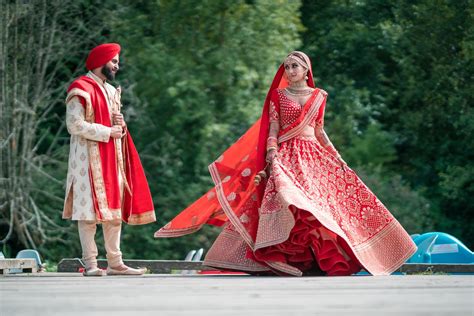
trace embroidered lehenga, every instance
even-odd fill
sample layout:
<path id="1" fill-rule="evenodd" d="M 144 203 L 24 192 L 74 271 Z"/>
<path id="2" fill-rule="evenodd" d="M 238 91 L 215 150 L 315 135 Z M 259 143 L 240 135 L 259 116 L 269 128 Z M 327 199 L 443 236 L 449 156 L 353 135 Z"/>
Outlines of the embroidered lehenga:
<path id="1" fill-rule="evenodd" d="M 205 224 L 225 226 L 207 254 L 204 263 L 213 267 L 251 272 L 271 271 L 278 274 L 299 276 L 306 272 L 320 269 L 328 275 L 351 275 L 363 268 L 374 275 L 384 275 L 392 273 L 416 251 L 416 247 L 404 229 L 385 207 L 349 167 L 342 168 L 336 157 L 320 144 L 314 136 L 301 133 L 308 126 L 322 128 L 327 95 L 326 91 L 316 88 L 303 107 L 289 97 L 285 88 L 287 84 L 283 76 L 284 68 L 280 66 L 267 96 L 261 118 L 234 144 L 208 167 L 216 186 L 187 208 L 169 223 L 155 233 L 155 237 L 176 237 L 197 231 Z M 276 157 L 266 167 L 265 150 L 270 121 L 278 121 L 280 125 L 278 137 L 279 148 Z M 268 176 L 257 185 L 254 181 L 255 174 L 266 168 Z M 314 87 L 310 67 L 308 85 Z"/>

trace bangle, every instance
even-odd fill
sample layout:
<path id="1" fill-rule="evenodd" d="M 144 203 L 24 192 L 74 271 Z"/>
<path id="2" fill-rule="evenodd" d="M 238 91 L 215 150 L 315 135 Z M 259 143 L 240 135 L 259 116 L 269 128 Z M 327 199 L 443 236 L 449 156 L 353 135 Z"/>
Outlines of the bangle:
<path id="1" fill-rule="evenodd" d="M 276 147 L 278 144 L 277 139 L 274 137 L 269 137 L 267 140 L 267 147 Z"/>
<path id="2" fill-rule="evenodd" d="M 325 146 L 323 147 L 330 152 L 337 154 L 338 154 L 337 150 L 332 146 L 329 144 L 328 144 Z"/>
<path id="3" fill-rule="evenodd" d="M 277 147 L 270 146 L 272 147 L 267 147 L 266 150 L 266 152 L 268 152 L 272 150 L 277 150 Z"/>

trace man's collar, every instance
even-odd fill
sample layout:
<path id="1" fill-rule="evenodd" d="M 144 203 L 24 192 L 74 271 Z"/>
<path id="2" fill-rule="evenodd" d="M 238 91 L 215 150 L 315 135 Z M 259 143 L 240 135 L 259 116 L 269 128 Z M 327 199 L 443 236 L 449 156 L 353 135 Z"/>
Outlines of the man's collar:
<path id="1" fill-rule="evenodd" d="M 105 85 L 106 82 L 107 81 L 102 79 L 96 75 L 91 71 L 89 71 L 87 75 L 93 79 L 97 82 L 102 85 Z"/>

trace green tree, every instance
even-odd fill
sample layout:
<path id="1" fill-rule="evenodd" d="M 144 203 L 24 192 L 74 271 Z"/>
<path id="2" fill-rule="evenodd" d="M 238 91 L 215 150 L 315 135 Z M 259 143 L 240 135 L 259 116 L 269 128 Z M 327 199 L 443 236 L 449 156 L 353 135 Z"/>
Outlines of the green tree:
<path id="1" fill-rule="evenodd" d="M 85 8 L 86 2 L 66 1 L 49 1 L 36 0 L 27 2 L 13 1 L 0 1 L 0 8 L 0 127 L 0 242 L 3 246 L 3 251 L 13 256 L 21 248 L 38 248 L 45 254 L 57 254 L 56 245 L 64 245 L 76 238 L 69 238 L 73 227 L 60 220 L 64 194 L 63 188 L 67 165 L 67 132 L 65 132 L 64 115 L 65 109 L 63 100 L 68 82 L 73 78 L 82 62 L 86 48 L 95 39 L 100 37 L 101 29 L 88 29 L 88 21 L 92 20 L 93 10 Z M 48 244 L 55 247 L 44 247 Z"/>
<path id="2" fill-rule="evenodd" d="M 390 108 L 387 124 L 400 137 L 397 146 L 399 154 L 399 163 L 404 162 L 402 171 L 412 185 L 423 190 L 426 197 L 432 201 L 433 210 L 443 216 L 436 225 L 437 229 L 451 233 L 473 247 L 474 227 L 473 219 L 474 205 L 471 200 L 474 193 L 474 144 L 471 139 L 474 131 L 473 90 L 474 54 L 474 3 L 470 1 L 426 1 L 420 0 L 401 6 L 394 10 L 398 27 L 393 37 L 396 42 L 393 55 L 397 65 L 397 70 L 392 79 L 392 86 L 397 93 Z"/>
<path id="3" fill-rule="evenodd" d="M 328 91 L 330 96 L 327 109 L 327 128 L 336 145 L 350 164 L 360 171 L 363 178 L 368 182 L 374 181 L 381 198 L 396 215 L 413 213 L 413 218 L 429 217 L 428 222 L 420 221 L 419 229 L 435 229 L 451 233 L 472 246 L 473 234 L 471 195 L 473 187 L 472 143 L 469 139 L 474 125 L 472 116 L 473 30 L 473 4 L 469 1 L 335 1 L 305 1 L 302 8 L 302 21 L 308 31 L 303 34 L 304 49 L 311 55 L 319 85 Z M 413 227 L 411 220 L 403 215 L 401 222 L 407 227 Z M 428 205 L 428 211 L 415 205 Z"/>

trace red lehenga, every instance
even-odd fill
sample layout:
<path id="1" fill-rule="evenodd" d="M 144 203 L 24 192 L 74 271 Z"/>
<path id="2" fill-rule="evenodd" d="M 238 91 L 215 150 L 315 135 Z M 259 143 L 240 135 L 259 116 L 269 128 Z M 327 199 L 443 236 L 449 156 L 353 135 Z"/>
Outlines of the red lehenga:
<path id="1" fill-rule="evenodd" d="M 283 77 L 284 68 L 280 66 L 266 99 L 261 118 L 234 144 L 223 153 L 209 168 L 215 187 L 179 214 L 170 222 L 155 233 L 155 237 L 177 237 L 197 231 L 205 224 L 225 226 L 207 254 L 204 263 L 214 267 L 251 272 L 271 271 L 278 274 L 299 276 L 314 269 L 324 271 L 328 275 L 350 275 L 364 268 L 373 275 L 385 275 L 397 270 L 417 249 L 407 232 L 350 168 L 342 169 L 338 160 L 321 146 L 315 137 L 301 136 L 304 126 L 322 125 L 327 93 L 317 87 L 303 108 L 287 97 L 283 89 L 287 84 Z M 253 181 L 257 172 L 265 168 L 266 140 L 268 136 L 269 112 L 279 116 L 281 128 L 278 137 L 279 147 L 277 156 L 270 165 L 269 178 L 258 185 Z M 311 70 L 307 85 L 314 87 Z"/>

